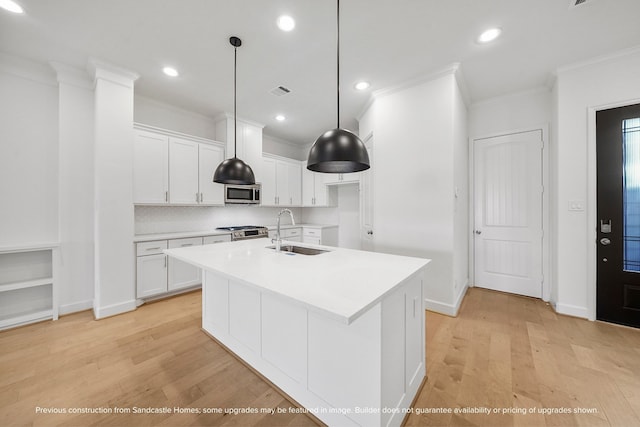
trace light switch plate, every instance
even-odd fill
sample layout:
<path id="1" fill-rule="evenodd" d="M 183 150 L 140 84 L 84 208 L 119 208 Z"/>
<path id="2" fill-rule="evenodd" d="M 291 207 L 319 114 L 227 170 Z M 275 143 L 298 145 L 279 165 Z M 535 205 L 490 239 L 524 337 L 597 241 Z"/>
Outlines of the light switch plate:
<path id="1" fill-rule="evenodd" d="M 585 202 L 582 200 L 572 200 L 568 202 L 568 209 L 569 211 L 578 212 L 583 212 L 585 209 Z"/>

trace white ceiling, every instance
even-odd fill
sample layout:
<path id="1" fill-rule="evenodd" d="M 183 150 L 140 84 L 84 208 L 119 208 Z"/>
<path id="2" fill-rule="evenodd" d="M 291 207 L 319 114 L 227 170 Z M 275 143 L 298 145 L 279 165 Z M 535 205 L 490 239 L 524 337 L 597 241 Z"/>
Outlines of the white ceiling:
<path id="1" fill-rule="evenodd" d="M 335 0 L 17 0 L 26 10 L 22 16 L 0 10 L 0 50 L 42 62 L 58 61 L 84 68 L 91 56 L 140 73 L 135 90 L 142 95 L 210 116 L 232 110 L 233 49 L 227 39 L 234 34 L 244 41 L 238 52 L 238 116 L 265 124 L 267 134 L 307 145 L 328 128 L 335 127 Z M 552 72 L 560 66 L 640 45 L 640 0 L 588 0 L 586 4 L 569 9 L 569 0 L 345 0 L 341 1 L 341 101 L 343 126 L 350 127 L 373 92 L 437 71 L 454 62 L 461 62 L 469 97 L 474 102 L 509 93 L 545 86 Z M 474 41 L 481 31 L 492 26 L 502 27 L 504 35 L 492 44 L 480 45 Z M 274 25 L 278 16 L 287 13 L 296 19 L 296 28 L 288 34 L 281 31 Z M 373 83 L 370 91 L 356 92 L 352 85 L 362 78 Z M 170 64 L 182 73 L 176 80 L 166 77 L 160 70 Z M 284 97 L 275 97 L 268 92 L 280 84 L 293 91 Z M 288 117 L 282 124 L 273 119 L 280 112 Z"/>

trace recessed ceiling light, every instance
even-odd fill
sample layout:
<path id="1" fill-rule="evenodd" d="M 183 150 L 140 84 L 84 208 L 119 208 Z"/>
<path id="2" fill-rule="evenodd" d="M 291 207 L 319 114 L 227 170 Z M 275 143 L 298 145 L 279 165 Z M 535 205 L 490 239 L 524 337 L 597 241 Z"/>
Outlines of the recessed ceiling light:
<path id="1" fill-rule="evenodd" d="M 280 114 L 280 115 L 275 116 L 275 118 L 276 120 L 281 122 L 285 120 L 286 118 L 285 116 Z"/>
<path id="2" fill-rule="evenodd" d="M 291 17 L 287 15 L 283 15 L 278 18 L 277 23 L 278 27 L 283 31 L 287 32 L 293 30 L 295 27 L 295 20 Z"/>
<path id="3" fill-rule="evenodd" d="M 483 32 L 477 39 L 478 43 L 487 43 L 492 41 L 499 37 L 502 31 L 500 28 L 492 28 Z"/>
<path id="4" fill-rule="evenodd" d="M 175 68 L 169 67 L 164 67 L 163 70 L 164 74 L 171 77 L 176 77 L 180 74 L 178 72 Z"/>
<path id="5" fill-rule="evenodd" d="M 14 13 L 20 14 L 24 13 L 24 11 L 22 7 L 15 2 L 11 0 L 0 0 L 0 8 L 1 8 Z"/>
<path id="6" fill-rule="evenodd" d="M 369 88 L 370 87 L 370 83 L 365 81 L 362 81 L 355 84 L 355 88 L 358 90 L 363 91 Z"/>

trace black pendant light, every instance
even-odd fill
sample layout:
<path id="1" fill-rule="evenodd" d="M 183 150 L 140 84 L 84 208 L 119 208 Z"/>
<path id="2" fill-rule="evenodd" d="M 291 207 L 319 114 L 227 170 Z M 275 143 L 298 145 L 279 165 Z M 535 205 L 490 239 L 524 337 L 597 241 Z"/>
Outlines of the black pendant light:
<path id="1" fill-rule="evenodd" d="M 317 172 L 330 173 L 346 173 L 362 171 L 370 168 L 370 163 L 368 154 L 364 144 L 357 135 L 348 130 L 340 128 L 340 48 L 340 22 L 339 15 L 340 7 L 339 0 L 337 0 L 337 128 L 324 132 L 314 143 L 310 150 L 307 163 L 307 169 Z"/>
<path id="2" fill-rule="evenodd" d="M 240 185 L 251 185 L 255 184 L 255 176 L 251 167 L 243 161 L 236 157 L 237 143 L 237 113 L 236 108 L 237 98 L 236 91 L 237 69 L 237 48 L 243 43 L 238 37 L 232 36 L 229 40 L 230 44 L 234 47 L 234 157 L 224 160 L 216 169 L 212 180 L 217 183 Z"/>

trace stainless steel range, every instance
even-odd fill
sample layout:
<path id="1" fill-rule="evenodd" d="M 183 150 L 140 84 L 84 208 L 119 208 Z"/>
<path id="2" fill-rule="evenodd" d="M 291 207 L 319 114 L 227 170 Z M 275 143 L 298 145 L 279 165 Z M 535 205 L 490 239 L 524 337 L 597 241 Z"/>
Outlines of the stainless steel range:
<path id="1" fill-rule="evenodd" d="M 231 240 L 234 241 L 261 238 L 268 238 L 268 228 L 261 226 L 232 226 L 228 227 L 218 227 L 217 230 L 231 231 Z"/>

